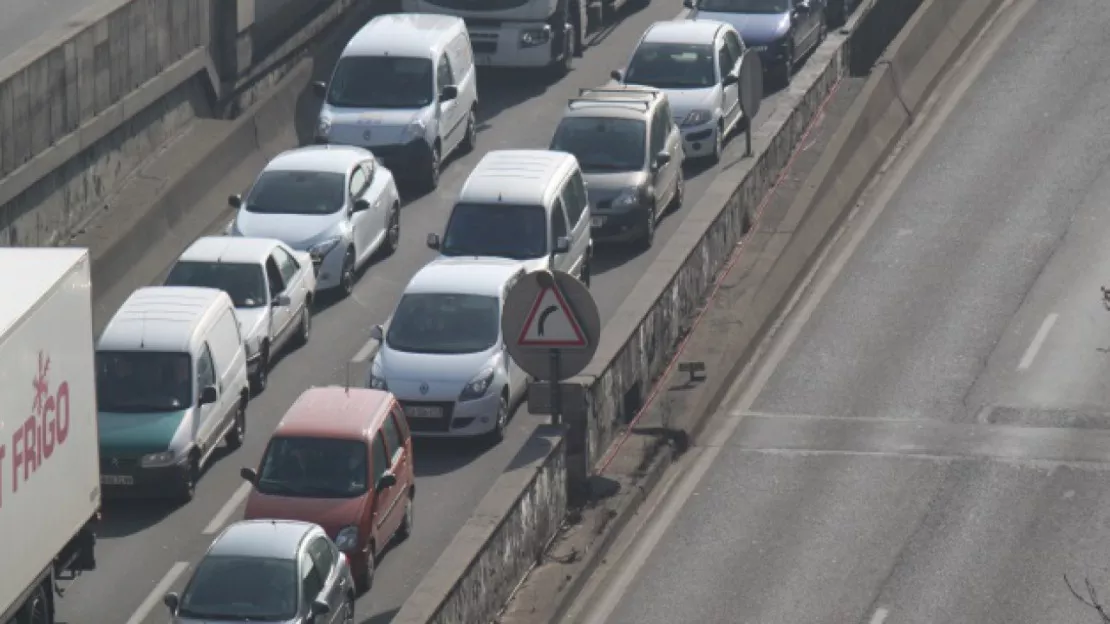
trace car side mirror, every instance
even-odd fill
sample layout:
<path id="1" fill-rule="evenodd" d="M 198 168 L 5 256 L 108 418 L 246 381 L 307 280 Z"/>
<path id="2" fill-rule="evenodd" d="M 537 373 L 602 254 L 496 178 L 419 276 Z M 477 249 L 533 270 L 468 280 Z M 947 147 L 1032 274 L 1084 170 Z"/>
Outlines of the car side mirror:
<path id="1" fill-rule="evenodd" d="M 240 468 L 240 475 L 243 479 L 249 483 L 254 484 L 257 480 L 258 475 L 254 469 L 246 467 Z"/>
<path id="2" fill-rule="evenodd" d="M 376 490 L 380 492 L 397 484 L 397 478 L 392 472 L 385 472 L 379 479 L 376 485 Z"/>
<path id="3" fill-rule="evenodd" d="M 329 613 L 331 609 L 329 604 L 324 599 L 315 599 L 311 605 L 310 609 L 313 616 L 316 617 Z"/>
<path id="4" fill-rule="evenodd" d="M 370 205 L 369 201 L 364 198 L 360 198 L 354 201 L 353 208 L 354 213 L 365 211 L 369 209 Z"/>
<path id="5" fill-rule="evenodd" d="M 203 388 L 199 396 L 198 405 L 202 406 L 215 403 L 218 399 L 218 392 L 215 386 L 210 385 Z"/>
<path id="6" fill-rule="evenodd" d="M 739 80 L 738 76 L 732 73 L 724 75 L 721 82 L 722 86 L 728 86 L 738 84 Z"/>
<path id="7" fill-rule="evenodd" d="M 233 208 L 237 209 L 241 207 L 242 203 L 242 198 L 240 194 L 235 194 L 228 197 L 228 205 Z"/>
<path id="8" fill-rule="evenodd" d="M 312 83 L 312 90 L 314 94 L 318 97 L 323 98 L 326 96 L 327 88 L 327 83 L 324 81 L 316 81 Z"/>
<path id="9" fill-rule="evenodd" d="M 176 614 L 180 601 L 179 595 L 175 592 L 168 592 L 163 597 L 163 603 L 165 604 L 172 614 Z"/>
<path id="10" fill-rule="evenodd" d="M 612 70 L 610 74 L 611 78 L 619 82 L 623 81 L 623 72 L 620 70 Z"/>
<path id="11" fill-rule="evenodd" d="M 376 323 L 371 329 L 370 335 L 372 339 L 382 343 L 384 336 L 384 331 L 382 325 Z"/>
<path id="12" fill-rule="evenodd" d="M 283 294 L 279 294 L 274 297 L 272 303 L 273 307 L 288 307 L 292 305 L 291 298 L 287 295 Z"/>
<path id="13" fill-rule="evenodd" d="M 655 157 L 654 165 L 656 169 L 661 168 L 665 166 L 671 161 L 671 157 L 670 152 L 662 151 L 657 153 Z"/>
<path id="14" fill-rule="evenodd" d="M 554 247 L 554 252 L 557 254 L 564 254 L 569 252 L 570 248 L 570 238 L 563 236 L 556 239 Z"/>
<path id="15" fill-rule="evenodd" d="M 448 85 L 443 87 L 440 93 L 440 101 L 443 102 L 450 101 L 456 99 L 459 95 L 457 86 L 453 85 Z"/>
<path id="16" fill-rule="evenodd" d="M 426 244 L 430 249 L 438 251 L 441 246 L 441 242 L 440 238 L 438 234 L 431 233 L 427 235 Z"/>

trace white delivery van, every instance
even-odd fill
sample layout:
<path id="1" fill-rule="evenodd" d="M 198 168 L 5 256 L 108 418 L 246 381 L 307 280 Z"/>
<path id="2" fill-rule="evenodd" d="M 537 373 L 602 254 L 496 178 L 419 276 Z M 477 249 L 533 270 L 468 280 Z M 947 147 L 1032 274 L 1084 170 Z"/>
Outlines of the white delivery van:
<path id="1" fill-rule="evenodd" d="M 569 153 L 544 150 L 495 150 L 487 153 L 475 167 L 466 181 L 452 210 L 443 235 L 429 234 L 427 241 L 429 247 L 448 257 L 500 257 L 523 261 L 529 271 L 550 267 L 576 276 L 587 286 L 590 281 L 590 263 L 593 249 L 590 212 L 586 189 L 577 159 Z"/>
<path id="2" fill-rule="evenodd" d="M 0 375 L 0 395 L 4 415 L 0 420 L 0 533 L 3 537 L 3 554 L 0 558 L 0 622 L 54 623 L 55 582 L 95 568 L 95 527 L 101 503 L 95 410 L 90 268 L 87 250 L 72 248 L 1 248 L 0 253 L 0 281 L 4 286 L 4 296 L 0 300 L 0 360 L 5 374 Z"/>
<path id="3" fill-rule="evenodd" d="M 246 425 L 245 418 L 249 392 L 246 351 L 232 301 L 226 292 L 208 287 L 155 286 L 137 289 L 118 310 L 100 336 L 96 353 L 99 437 L 102 466 L 101 482 L 107 494 L 127 496 L 163 496 L 167 494 L 190 501 L 202 468 L 222 441 L 233 449 L 242 445 Z"/>
<path id="4" fill-rule="evenodd" d="M 441 165 L 454 150 L 471 151 L 476 141 L 477 82 L 472 51 L 465 23 L 458 17 L 430 14 L 401 13 L 376 16 L 356 33 L 343 50 L 329 82 L 313 84 L 317 94 L 324 99 L 316 133 L 317 142 L 352 145 L 368 149 L 400 179 L 414 180 L 429 191 L 438 185 Z"/>

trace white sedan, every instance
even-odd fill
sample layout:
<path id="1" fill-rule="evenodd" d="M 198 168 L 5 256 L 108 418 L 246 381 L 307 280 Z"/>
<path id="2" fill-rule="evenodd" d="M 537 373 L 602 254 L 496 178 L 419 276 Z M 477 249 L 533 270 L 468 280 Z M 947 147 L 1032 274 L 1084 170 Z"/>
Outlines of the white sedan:
<path id="1" fill-rule="evenodd" d="M 400 235 L 400 199 L 392 173 L 378 162 L 371 152 L 359 147 L 335 145 L 318 145 L 298 148 L 281 153 L 268 163 L 245 196 L 234 195 L 229 198 L 229 204 L 239 210 L 226 233 L 233 236 L 276 238 L 295 249 L 310 253 L 316 271 L 318 288 L 323 291 L 337 289 L 344 297 L 352 293 L 358 269 L 366 265 L 379 251 L 390 255 L 398 246 Z"/>
<path id="2" fill-rule="evenodd" d="M 291 343 L 302 346 L 310 337 L 312 308 L 316 282 L 310 254 L 297 251 L 277 239 L 218 236 L 198 238 L 176 261 L 165 280 L 165 285 L 210 287 L 226 291 L 233 301 L 247 352 L 252 386 L 256 393 L 265 389 L 272 356 Z"/>

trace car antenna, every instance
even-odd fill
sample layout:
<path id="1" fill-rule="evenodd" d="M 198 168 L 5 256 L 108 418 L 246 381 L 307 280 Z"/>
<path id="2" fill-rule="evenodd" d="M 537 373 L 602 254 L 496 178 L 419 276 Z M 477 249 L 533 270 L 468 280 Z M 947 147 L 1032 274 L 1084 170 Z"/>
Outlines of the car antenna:
<path id="1" fill-rule="evenodd" d="M 345 367 L 345 385 L 344 389 L 347 396 L 349 396 L 350 384 L 350 368 L 351 364 L 348 360 Z"/>

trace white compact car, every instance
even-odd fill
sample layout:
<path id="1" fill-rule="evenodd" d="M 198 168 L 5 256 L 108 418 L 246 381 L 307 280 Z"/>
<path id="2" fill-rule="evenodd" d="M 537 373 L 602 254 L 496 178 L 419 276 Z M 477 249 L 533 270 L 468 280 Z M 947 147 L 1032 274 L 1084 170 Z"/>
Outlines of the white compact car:
<path id="1" fill-rule="evenodd" d="M 708 158 L 714 163 L 720 159 L 726 139 L 743 119 L 739 96 L 739 72 L 743 51 L 743 44 L 735 28 L 723 22 L 708 20 L 657 21 L 647 29 L 635 49 L 625 71 L 613 70 L 612 78 L 622 84 L 649 86 L 666 92 L 675 120 L 683 134 L 685 157 L 690 158 Z"/>
<path id="2" fill-rule="evenodd" d="M 216 236 L 199 238 L 181 256 L 172 267 L 165 281 L 166 286 L 193 286 L 215 288 L 227 292 L 234 304 L 243 339 L 247 349 L 251 384 L 256 393 L 265 389 L 272 355 L 292 342 L 299 346 L 308 343 L 311 327 L 311 308 L 316 282 L 309 253 L 294 250 L 284 243 L 274 239 Z"/>
<path id="3" fill-rule="evenodd" d="M 239 211 L 226 232 L 233 236 L 280 239 L 295 250 L 309 252 L 316 272 L 317 288 L 321 290 L 339 290 L 344 297 L 352 292 L 358 269 L 366 265 L 378 250 L 389 255 L 396 249 L 400 236 L 400 199 L 392 173 L 378 162 L 369 150 L 351 146 L 318 145 L 298 148 L 281 153 L 268 163 L 245 196 L 231 195 L 228 202 Z"/>
<path id="4" fill-rule="evenodd" d="M 524 265 L 516 260 L 491 258 L 440 258 L 426 265 L 410 281 L 386 327 L 375 326 L 372 335 L 382 343 L 368 374 L 367 387 L 391 391 L 402 404 L 413 436 L 462 437 L 487 435 L 496 441 L 501 439 L 512 409 L 528 390 L 528 375 L 512 360 L 500 330 L 500 317 L 506 293 L 524 274 Z"/>

